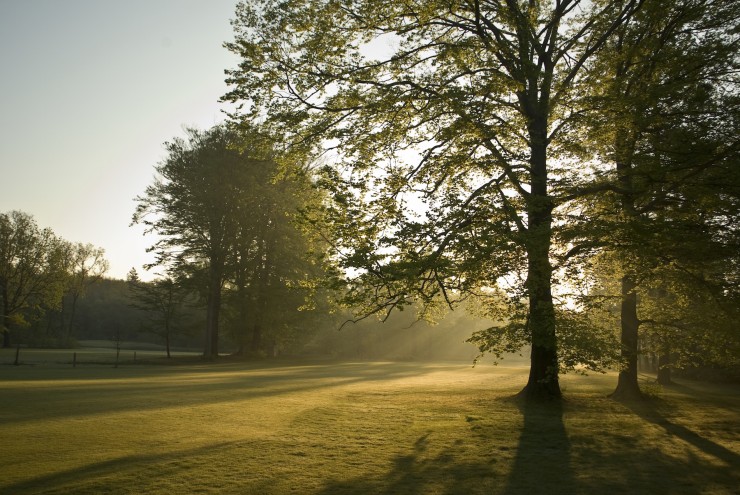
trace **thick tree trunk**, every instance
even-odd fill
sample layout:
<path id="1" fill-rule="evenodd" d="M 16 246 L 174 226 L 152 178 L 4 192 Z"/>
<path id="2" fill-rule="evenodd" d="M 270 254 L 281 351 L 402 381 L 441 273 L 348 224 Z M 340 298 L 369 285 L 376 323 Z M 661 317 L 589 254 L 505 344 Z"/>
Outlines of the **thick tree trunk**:
<path id="1" fill-rule="evenodd" d="M 621 294 L 622 298 L 621 307 L 621 356 L 625 364 L 619 374 L 617 387 L 610 397 L 617 400 L 630 400 L 643 398 L 638 384 L 638 372 L 637 368 L 638 356 L 638 339 L 639 321 L 637 315 L 637 307 L 636 284 L 631 276 L 625 275 L 621 281 Z"/>
<path id="2" fill-rule="evenodd" d="M 559 368 L 558 362 L 555 314 L 552 295 L 552 266 L 549 259 L 552 233 L 552 214 L 553 204 L 547 189 L 547 141 L 546 137 L 547 123 L 546 114 L 540 114 L 538 118 L 531 119 L 529 131 L 530 137 L 531 194 L 528 199 L 527 210 L 528 225 L 526 246 L 528 258 L 527 286 L 529 302 L 529 329 L 532 338 L 531 363 L 528 382 L 521 394 L 530 399 L 559 399 L 561 395 L 558 378 Z"/>
<path id="3" fill-rule="evenodd" d="M 533 399 L 556 399 L 561 397 L 558 376 L 558 363 L 555 327 L 555 316 L 549 276 L 545 277 L 541 270 L 551 267 L 548 259 L 534 259 L 530 252 L 530 267 L 528 276 L 529 296 L 529 325 L 532 337 L 531 359 L 530 372 L 527 384 L 522 392 L 525 397 Z"/>

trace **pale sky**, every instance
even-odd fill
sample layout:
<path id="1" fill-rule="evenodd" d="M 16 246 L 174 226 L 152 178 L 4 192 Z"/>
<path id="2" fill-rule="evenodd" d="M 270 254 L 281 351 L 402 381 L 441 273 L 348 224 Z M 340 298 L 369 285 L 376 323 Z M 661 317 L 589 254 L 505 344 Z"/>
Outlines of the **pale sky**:
<path id="1" fill-rule="evenodd" d="M 144 250 L 155 241 L 140 226 L 128 227 L 135 207 L 135 200 L 152 181 L 155 165 L 165 157 L 162 143 L 182 134 L 184 125 L 206 128 L 225 119 L 218 100 L 226 91 L 224 69 L 236 67 L 237 59 L 221 45 L 234 37 L 229 23 L 238 0 L 0 0 L 0 213 L 18 209 L 33 216 L 41 228 L 48 227 L 67 241 L 89 243 L 104 248 L 111 268 L 107 275 L 122 279 L 133 266 L 145 277 L 141 266 L 152 259 Z"/>

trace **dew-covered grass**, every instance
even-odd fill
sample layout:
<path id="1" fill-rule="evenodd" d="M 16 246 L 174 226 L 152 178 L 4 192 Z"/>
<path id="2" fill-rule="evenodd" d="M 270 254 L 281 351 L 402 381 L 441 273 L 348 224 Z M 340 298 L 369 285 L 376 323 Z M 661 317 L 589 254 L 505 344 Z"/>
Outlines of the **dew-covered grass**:
<path id="1" fill-rule="evenodd" d="M 636 404 L 622 404 L 606 398 L 616 382 L 614 375 L 566 376 L 562 383 L 566 397 L 561 405 L 527 406 L 513 397 L 526 381 L 527 368 L 455 363 L 325 362 L 201 363 L 191 361 L 178 365 L 90 365 L 73 368 L 68 364 L 0 365 L 0 447 L 0 494 L 136 494 L 207 493 L 211 494 L 288 493 L 313 494 L 446 494 L 737 493 L 740 486 L 740 393 L 737 387 L 684 382 L 658 391 L 654 386 L 649 400 Z M 0 363 L 12 362 L 9 349 L 1 351 Z"/>

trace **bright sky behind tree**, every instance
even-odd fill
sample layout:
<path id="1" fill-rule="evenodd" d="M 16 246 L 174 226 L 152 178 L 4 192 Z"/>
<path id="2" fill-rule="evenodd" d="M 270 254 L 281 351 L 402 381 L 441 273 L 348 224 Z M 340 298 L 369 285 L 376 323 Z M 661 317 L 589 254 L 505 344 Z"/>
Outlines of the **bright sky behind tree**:
<path id="1" fill-rule="evenodd" d="M 224 70 L 235 66 L 238 60 L 221 45 L 233 37 L 230 22 L 237 0 L 0 0 L 0 213 L 18 209 L 32 215 L 41 227 L 48 227 L 67 241 L 89 243 L 104 248 L 112 269 L 107 275 L 122 279 L 133 266 L 147 279 L 140 266 L 152 259 L 144 250 L 154 242 L 154 236 L 144 236 L 141 226 L 129 227 L 135 200 L 152 180 L 155 165 L 165 157 L 163 142 L 184 134 L 183 126 L 209 127 L 225 119 L 218 100 L 226 91 Z"/>

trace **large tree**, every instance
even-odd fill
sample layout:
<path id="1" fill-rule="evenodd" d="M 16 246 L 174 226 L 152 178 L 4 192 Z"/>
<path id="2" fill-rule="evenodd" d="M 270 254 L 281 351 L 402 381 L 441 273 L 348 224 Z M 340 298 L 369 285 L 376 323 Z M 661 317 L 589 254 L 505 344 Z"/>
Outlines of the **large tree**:
<path id="1" fill-rule="evenodd" d="M 336 0 L 240 2 L 234 24 L 238 38 L 227 46 L 243 58 L 238 69 L 229 72 L 233 89 L 225 98 L 246 104 L 241 119 L 262 119 L 298 153 L 334 149 L 333 160 L 347 167 L 329 172 L 328 186 L 334 188 L 339 228 L 333 241 L 350 277 L 348 294 L 359 294 L 379 312 L 408 304 L 413 298 L 429 300 L 498 286 L 508 277 L 506 288 L 516 306 L 524 305 L 524 313 L 512 317 L 507 332 L 489 333 L 492 339 L 510 338 L 531 344 L 531 370 L 524 394 L 530 397 L 560 397 L 556 313 L 553 294 L 552 242 L 558 183 L 573 179 L 578 167 L 563 167 L 573 156 L 574 99 L 579 95 L 580 74 L 586 63 L 622 23 L 640 7 L 642 1 L 583 2 L 572 0 L 514 2 L 501 0 L 456 2 L 424 1 L 386 2 L 363 0 L 352 3 Z"/>
<path id="2" fill-rule="evenodd" d="M 239 186 L 244 167 L 244 158 L 237 148 L 234 136 L 222 127 L 217 126 L 207 131 L 187 129 L 187 140 L 179 138 L 165 144 L 167 156 L 156 168 L 158 174 L 153 184 L 147 187 L 144 195 L 137 198 L 138 205 L 132 221 L 144 223 L 148 232 L 159 234 L 159 239 L 151 248 L 157 255 L 154 265 L 161 265 L 182 274 L 199 269 L 205 270 L 206 322 L 204 356 L 211 359 L 218 356 L 219 320 L 223 284 L 225 279 L 227 258 L 236 232 L 236 211 L 242 191 Z"/>
<path id="3" fill-rule="evenodd" d="M 620 300 L 622 355 L 624 362 L 613 397 L 632 398 L 640 395 L 637 379 L 638 331 L 644 321 L 675 321 L 672 317 L 661 318 L 653 311 L 639 316 L 638 301 L 648 302 L 662 283 L 661 293 L 682 273 L 708 274 L 722 260 L 728 261 L 734 250 L 728 243 L 726 210 L 737 210 L 737 174 L 732 171 L 739 152 L 737 133 L 737 52 L 739 39 L 735 31 L 740 14 L 738 3 L 724 0 L 676 0 L 649 4 L 619 28 L 588 67 L 592 97 L 583 100 L 599 109 L 590 125 L 594 146 L 600 153 L 596 161 L 602 165 L 589 189 L 599 194 L 582 205 L 586 224 L 582 224 L 577 246 L 601 250 L 601 270 L 607 258 L 620 278 Z M 705 290 L 710 284 L 695 282 L 693 292 Z M 690 287 L 684 282 L 673 287 Z"/>

